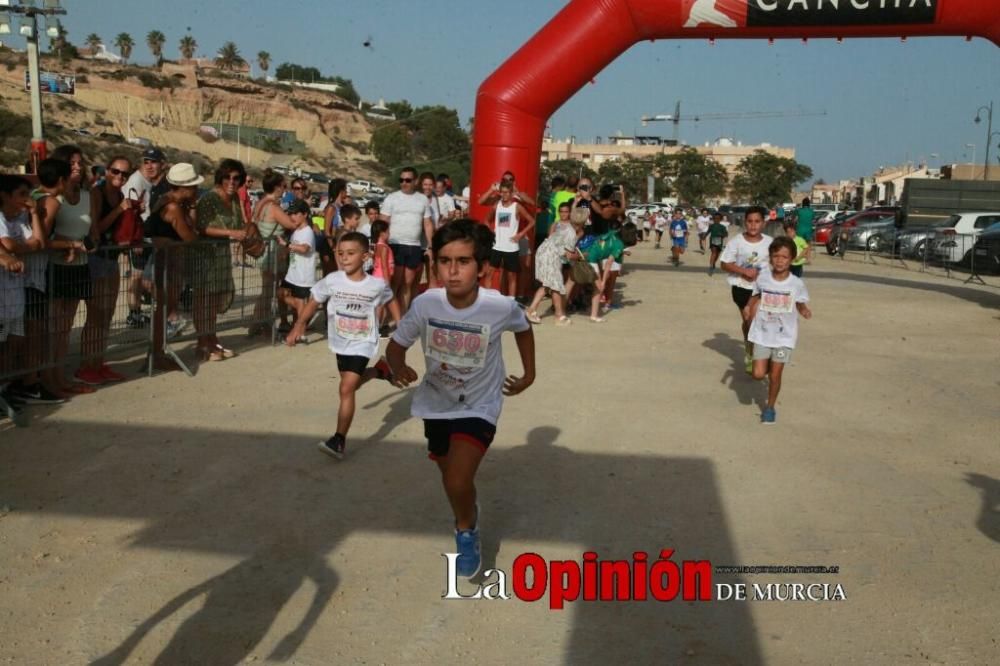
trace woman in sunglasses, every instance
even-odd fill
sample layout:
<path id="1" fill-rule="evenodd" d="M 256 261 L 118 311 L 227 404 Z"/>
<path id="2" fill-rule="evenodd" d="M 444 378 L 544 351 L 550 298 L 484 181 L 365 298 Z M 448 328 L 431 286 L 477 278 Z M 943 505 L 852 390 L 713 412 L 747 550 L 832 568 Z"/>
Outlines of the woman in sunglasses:
<path id="1" fill-rule="evenodd" d="M 121 271 L 118 260 L 124 250 L 115 246 L 114 234 L 124 212 L 128 209 L 130 202 L 121 191 L 133 170 L 130 160 L 123 156 L 115 156 L 109 162 L 105 170 L 105 179 L 92 189 L 90 198 L 92 226 L 91 237 L 99 249 L 88 256 L 88 265 L 92 282 L 92 295 L 88 305 L 88 314 L 82 334 L 83 363 L 77 374 L 78 379 L 92 385 L 125 380 L 125 376 L 112 370 L 105 362 L 104 357 L 107 348 L 109 332 L 119 293 Z"/>

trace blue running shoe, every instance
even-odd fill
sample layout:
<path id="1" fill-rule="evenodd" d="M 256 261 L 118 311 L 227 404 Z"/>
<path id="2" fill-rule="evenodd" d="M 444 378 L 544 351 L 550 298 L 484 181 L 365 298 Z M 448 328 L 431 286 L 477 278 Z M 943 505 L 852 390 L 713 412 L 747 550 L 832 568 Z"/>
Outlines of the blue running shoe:
<path id="1" fill-rule="evenodd" d="M 763 411 L 761 415 L 761 422 L 764 424 L 774 424 L 776 421 L 776 410 L 772 407 L 766 407 Z"/>
<path id="2" fill-rule="evenodd" d="M 479 571 L 481 564 L 480 532 L 477 525 L 476 529 L 456 530 L 456 547 L 458 554 L 456 569 L 457 574 L 466 578 L 473 578 Z"/>

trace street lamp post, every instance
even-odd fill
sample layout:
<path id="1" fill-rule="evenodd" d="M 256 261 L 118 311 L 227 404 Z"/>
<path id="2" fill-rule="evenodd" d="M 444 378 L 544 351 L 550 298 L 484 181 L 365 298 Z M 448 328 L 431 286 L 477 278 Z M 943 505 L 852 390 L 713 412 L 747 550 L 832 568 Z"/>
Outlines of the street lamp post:
<path id="1" fill-rule="evenodd" d="M 989 106 L 982 106 L 977 109 L 977 113 L 974 122 L 978 124 L 981 122 L 981 113 L 986 110 L 987 116 L 987 128 L 986 151 L 984 166 L 984 174 L 983 181 L 988 180 L 990 148 L 990 143 L 993 139 L 994 135 L 1000 135 L 1000 132 L 994 132 L 992 128 L 993 102 L 991 101 Z"/>
<path id="2" fill-rule="evenodd" d="M 46 18 L 68 13 L 59 6 L 61 0 L 44 0 L 44 7 L 35 7 L 33 2 L 27 5 L 12 4 L 10 0 L 0 0 L 0 34 L 10 33 L 10 14 L 21 15 L 19 33 L 26 37 L 30 86 L 30 93 L 32 116 L 32 133 L 30 162 L 37 170 L 37 164 L 46 157 L 47 151 L 43 131 L 42 119 L 41 86 L 39 67 L 38 34 L 38 17 L 42 16 L 47 27 L 45 32 L 49 37 L 58 38 L 62 29 L 59 20 L 54 18 Z"/>

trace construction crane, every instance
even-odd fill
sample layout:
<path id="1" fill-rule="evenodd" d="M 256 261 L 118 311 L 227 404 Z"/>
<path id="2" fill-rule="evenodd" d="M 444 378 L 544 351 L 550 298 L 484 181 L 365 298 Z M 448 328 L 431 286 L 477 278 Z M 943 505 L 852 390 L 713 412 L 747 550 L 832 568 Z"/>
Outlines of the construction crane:
<path id="1" fill-rule="evenodd" d="M 679 138 L 679 122 L 697 122 L 705 120 L 720 120 L 743 119 L 749 120 L 790 117 L 827 116 L 826 111 L 758 111 L 727 113 L 712 113 L 681 116 L 681 101 L 677 101 L 674 114 L 665 114 L 650 116 L 642 116 L 641 121 L 644 127 L 650 122 L 671 122 L 673 126 L 673 142 L 677 145 Z"/>

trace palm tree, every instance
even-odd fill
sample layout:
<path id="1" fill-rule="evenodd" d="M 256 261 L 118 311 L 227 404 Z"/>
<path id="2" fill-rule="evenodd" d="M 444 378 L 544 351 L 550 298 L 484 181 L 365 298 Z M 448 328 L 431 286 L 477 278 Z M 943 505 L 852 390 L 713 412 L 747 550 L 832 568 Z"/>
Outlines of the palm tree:
<path id="1" fill-rule="evenodd" d="M 131 36 L 127 33 L 122 33 L 118 34 L 114 43 L 115 47 L 119 49 L 120 54 L 126 64 L 130 57 L 135 44 Z"/>
<path id="2" fill-rule="evenodd" d="M 90 50 L 92 55 L 97 53 L 99 47 L 104 43 L 100 36 L 95 33 L 91 33 L 91 34 L 87 36 L 85 42 Z"/>
<path id="3" fill-rule="evenodd" d="M 259 67 L 265 75 L 269 68 L 271 56 L 271 54 L 266 51 L 260 51 L 257 55 L 257 62 Z"/>
<path id="4" fill-rule="evenodd" d="M 245 59 L 241 55 L 237 46 L 234 42 L 226 42 L 218 52 L 215 60 L 216 64 L 220 69 L 227 70 L 234 70 L 247 64 Z"/>
<path id="5" fill-rule="evenodd" d="M 198 45 L 195 39 L 191 35 L 187 35 L 180 40 L 179 49 L 184 58 L 188 60 L 192 59 L 196 51 Z"/>
<path id="6" fill-rule="evenodd" d="M 157 30 L 151 30 L 146 37 L 146 42 L 152 54 L 156 60 L 158 65 L 162 63 L 162 49 L 166 39 L 163 33 Z"/>

